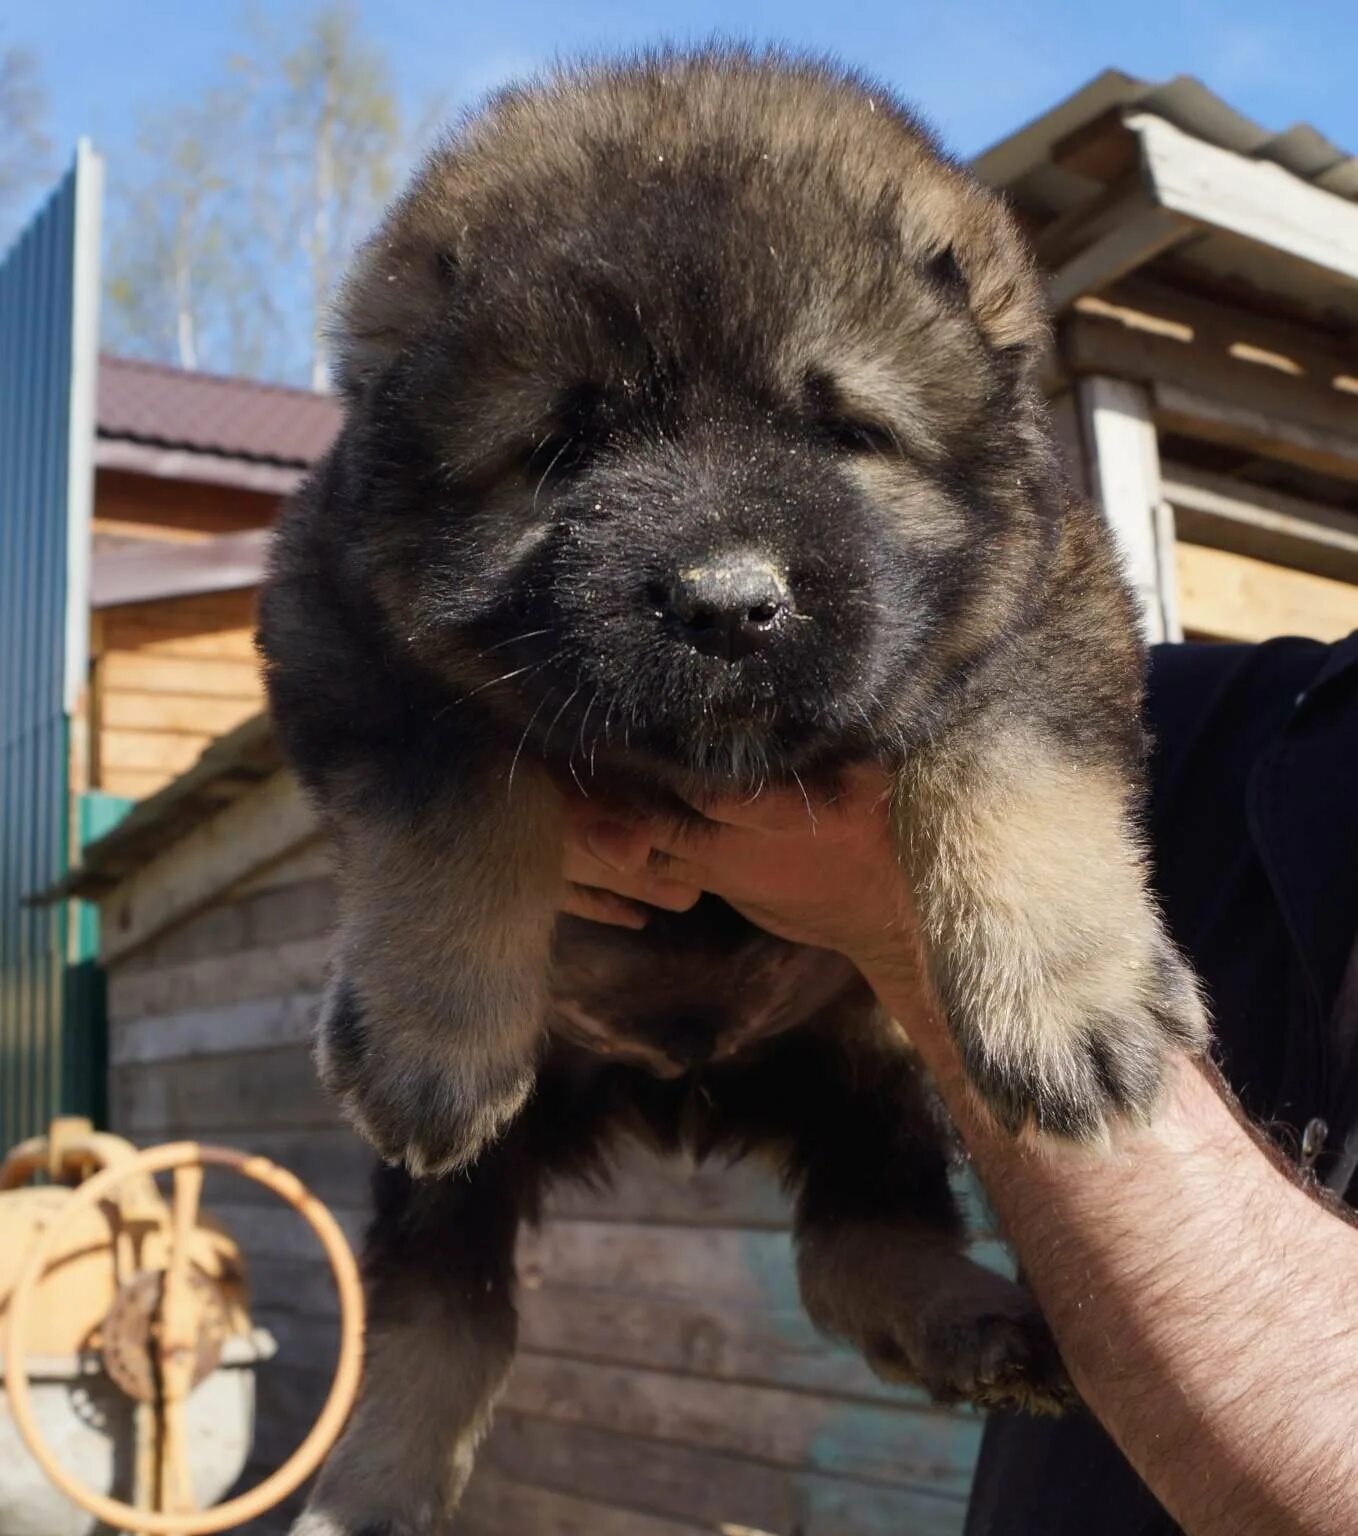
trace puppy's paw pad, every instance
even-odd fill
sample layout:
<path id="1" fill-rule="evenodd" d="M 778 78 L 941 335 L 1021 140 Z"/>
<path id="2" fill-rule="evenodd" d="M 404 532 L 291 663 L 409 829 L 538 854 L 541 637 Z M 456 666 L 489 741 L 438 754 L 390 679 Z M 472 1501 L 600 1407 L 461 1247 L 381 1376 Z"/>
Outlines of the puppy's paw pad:
<path id="1" fill-rule="evenodd" d="M 1148 1121 L 1158 1100 L 1169 1054 L 1178 1049 L 1200 1054 L 1209 1041 L 1207 1017 L 1194 979 L 1178 955 L 1167 946 L 1143 966 L 1143 982 L 1136 995 L 1120 1006 L 1097 1011 L 1072 1030 L 1035 1029 L 1025 1036 L 1005 1035 L 1003 1050 L 979 1038 L 963 1041 L 963 1053 L 970 1078 L 1001 1124 L 1012 1133 L 1030 1128 L 1041 1134 L 1091 1141 L 1100 1139 L 1114 1120 Z"/>
<path id="2" fill-rule="evenodd" d="M 924 1385 L 938 1402 L 966 1401 L 984 1407 L 1015 1407 L 1034 1412 L 1060 1413 L 1078 1401 L 1049 1330 L 1036 1305 L 1025 1299 L 1001 1310 L 973 1313 L 946 1307 L 922 1319 L 917 1333 L 918 1371 Z"/>
<path id="3" fill-rule="evenodd" d="M 509 1074 L 497 1083 L 477 1082 L 416 1064 L 378 1075 L 372 1082 L 350 1092 L 341 1101 L 351 1121 L 389 1163 L 404 1165 L 414 1178 L 441 1177 L 468 1166 L 503 1133 L 525 1104 L 533 1084 L 532 1073 Z"/>
<path id="4" fill-rule="evenodd" d="M 799 1245 L 799 1271 L 802 1299 L 809 1316 L 823 1332 L 856 1345 L 875 1374 L 888 1381 L 922 1386 L 941 1402 L 970 1402 L 984 1405 L 1015 1404 L 1056 1412 L 1075 1398 L 1049 1330 L 1029 1290 L 1003 1275 L 979 1264 L 952 1240 L 921 1236 L 905 1241 L 897 1229 L 847 1224 Z"/>

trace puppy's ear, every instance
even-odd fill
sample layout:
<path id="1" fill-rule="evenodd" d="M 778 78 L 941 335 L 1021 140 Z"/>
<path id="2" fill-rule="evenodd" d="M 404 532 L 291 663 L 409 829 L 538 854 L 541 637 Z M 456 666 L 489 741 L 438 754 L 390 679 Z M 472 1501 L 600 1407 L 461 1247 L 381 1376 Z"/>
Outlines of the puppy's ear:
<path id="1" fill-rule="evenodd" d="M 355 397 L 403 351 L 435 327 L 453 302 L 459 281 L 458 262 L 452 244 L 454 221 L 430 194 L 429 183 L 434 177 L 426 175 L 416 188 L 393 207 L 378 230 L 360 250 L 339 291 L 328 330 L 337 385 L 348 396 Z"/>
<path id="2" fill-rule="evenodd" d="M 1020 359 L 1035 367 L 1049 342 L 1049 314 L 1041 278 L 1029 246 L 1007 208 L 994 197 L 983 192 L 967 209 L 953 244 L 954 257 L 965 278 L 971 314 L 991 347 L 1011 360 Z"/>
<path id="3" fill-rule="evenodd" d="M 959 167 L 927 159 L 921 162 L 928 173 L 907 184 L 913 194 L 904 201 L 905 237 L 926 282 L 948 302 L 965 306 L 989 348 L 1016 374 L 1035 369 L 1049 341 L 1049 320 L 1044 288 L 1030 247 L 1005 203 Z"/>

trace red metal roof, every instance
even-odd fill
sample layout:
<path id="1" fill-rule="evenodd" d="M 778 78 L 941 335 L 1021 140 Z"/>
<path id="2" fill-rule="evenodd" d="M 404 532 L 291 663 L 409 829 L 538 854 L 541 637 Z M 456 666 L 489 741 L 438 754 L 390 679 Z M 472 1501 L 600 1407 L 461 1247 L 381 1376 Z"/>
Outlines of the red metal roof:
<path id="1" fill-rule="evenodd" d="M 336 398 L 307 390 L 185 370 L 138 360 L 105 356 L 99 362 L 97 421 L 99 436 L 269 463 L 305 467 L 323 455 L 338 429 L 342 409 Z"/>

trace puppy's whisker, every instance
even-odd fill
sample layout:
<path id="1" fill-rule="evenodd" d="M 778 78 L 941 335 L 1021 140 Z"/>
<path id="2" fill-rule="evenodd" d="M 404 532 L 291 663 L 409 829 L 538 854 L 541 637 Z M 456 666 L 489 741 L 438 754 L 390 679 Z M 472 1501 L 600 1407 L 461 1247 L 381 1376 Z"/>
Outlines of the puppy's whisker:
<path id="1" fill-rule="evenodd" d="M 595 729 L 590 737 L 588 745 L 589 773 L 591 779 L 595 778 L 595 762 L 598 746 L 603 734 L 603 726 L 606 721 L 608 709 L 605 709 L 605 719 Z M 599 693 L 596 692 L 596 700 Z"/>
<path id="2" fill-rule="evenodd" d="M 584 734 L 590 714 L 599 697 L 597 688 L 582 716 L 577 739 L 577 744 L 583 756 L 584 750 Z"/>
<path id="3" fill-rule="evenodd" d="M 585 797 L 590 798 L 589 792 L 582 781 L 575 765 L 573 752 L 568 759 L 568 766 L 572 777 L 575 783 Z"/>
<path id="4" fill-rule="evenodd" d="M 543 486 L 550 475 L 552 470 L 560 459 L 574 443 L 574 437 L 567 437 L 547 465 L 534 490 L 532 506 L 536 515 L 539 495 Z"/>
<path id="5" fill-rule="evenodd" d="M 796 769 L 790 766 L 789 770 L 802 795 L 813 832 L 818 829 L 818 822 L 809 797 L 804 784 Z"/>
<path id="6" fill-rule="evenodd" d="M 511 798 L 516 768 L 525 743 L 537 717 L 546 703 L 556 693 L 554 688 L 547 691 L 530 716 L 518 741 L 509 769 L 506 794 L 507 803 Z"/>
<path id="7" fill-rule="evenodd" d="M 431 717 L 431 723 L 437 723 L 476 695 L 487 689 L 519 677 L 531 675 L 559 659 L 565 652 L 564 648 L 551 656 L 516 669 L 481 684 L 467 693 L 454 699 Z"/>
<path id="8" fill-rule="evenodd" d="M 491 687 L 497 686 L 516 678 L 536 671 L 556 660 L 564 653 L 564 648 L 548 658 L 514 669 L 484 683 L 471 690 L 465 697 L 470 698 Z"/>
<path id="9" fill-rule="evenodd" d="M 547 757 L 549 744 L 556 726 L 572 702 L 581 691 L 583 685 L 578 685 L 567 697 L 548 726 L 541 749 L 544 761 Z"/>
<path id="10" fill-rule="evenodd" d="M 477 659 L 481 659 L 501 649 L 546 635 L 551 632 L 550 626 L 529 631 L 500 641 L 477 653 Z"/>

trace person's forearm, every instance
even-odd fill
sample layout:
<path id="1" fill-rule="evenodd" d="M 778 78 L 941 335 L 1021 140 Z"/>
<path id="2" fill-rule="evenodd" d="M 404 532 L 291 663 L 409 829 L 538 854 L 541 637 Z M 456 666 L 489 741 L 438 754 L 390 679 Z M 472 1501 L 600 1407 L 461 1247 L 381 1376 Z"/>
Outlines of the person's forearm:
<path id="1" fill-rule="evenodd" d="M 1115 1130 L 1110 1148 L 1100 1151 L 1057 1143 L 1034 1148 L 997 1133 L 978 1111 L 941 1026 L 912 1031 L 967 1142 L 976 1166 L 1085 1400 L 1189 1536 L 1351 1536 L 1358 1528 L 1358 1231 L 1317 1203 L 1271 1162 L 1198 1066 L 1178 1059 L 1153 1126 Z M 874 981 L 885 1004 L 906 1018 L 919 1007 L 915 981 Z"/>

